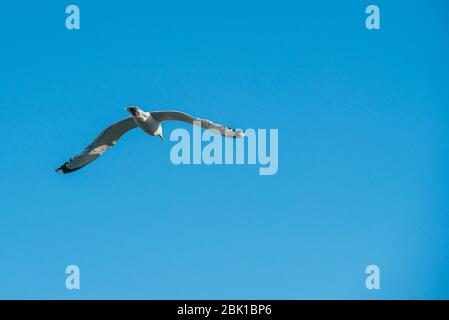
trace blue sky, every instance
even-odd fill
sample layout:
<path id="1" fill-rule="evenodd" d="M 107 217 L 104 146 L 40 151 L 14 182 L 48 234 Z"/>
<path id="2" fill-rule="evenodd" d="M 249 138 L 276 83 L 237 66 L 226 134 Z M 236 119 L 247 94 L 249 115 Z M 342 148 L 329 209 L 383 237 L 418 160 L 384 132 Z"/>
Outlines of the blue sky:
<path id="1" fill-rule="evenodd" d="M 122 1 L 74 1 L 81 9 L 81 30 L 65 30 L 65 8 L 69 3 L 59 1 L 3 3 L 1 12 L 0 133 L 2 140 L 0 163 L 0 298 L 71 299 L 113 298 L 136 299 L 406 299 L 449 299 L 448 121 L 449 45 L 446 1 L 227 1 Z M 138 131 L 129 132 L 115 147 L 86 168 L 70 175 L 58 175 L 53 170 L 81 149 L 107 125 L 126 116 L 122 108 L 133 103 L 147 110 L 173 108 L 235 127 L 279 129 L 279 172 L 273 176 L 259 176 L 257 165 L 173 166 L 168 155 L 173 142 L 163 143 Z M 365 266 L 376 263 L 381 269 L 381 290 L 371 292 L 365 288 Z M 381 31 L 365 30 L 365 6 L 374 3 L 381 8 Z M 65 268 L 72 263 L 81 268 L 81 290 L 65 289 Z M 164 127 L 167 133 L 179 126 L 191 130 L 188 125 L 171 123 Z"/>

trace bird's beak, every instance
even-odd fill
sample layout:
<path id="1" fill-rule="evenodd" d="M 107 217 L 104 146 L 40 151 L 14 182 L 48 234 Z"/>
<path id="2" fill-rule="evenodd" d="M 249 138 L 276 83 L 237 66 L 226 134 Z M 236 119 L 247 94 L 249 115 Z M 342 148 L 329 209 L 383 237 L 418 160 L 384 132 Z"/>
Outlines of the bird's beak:
<path id="1" fill-rule="evenodd" d="M 165 139 L 163 135 L 161 133 L 160 137 L 163 142 L 165 142 Z"/>

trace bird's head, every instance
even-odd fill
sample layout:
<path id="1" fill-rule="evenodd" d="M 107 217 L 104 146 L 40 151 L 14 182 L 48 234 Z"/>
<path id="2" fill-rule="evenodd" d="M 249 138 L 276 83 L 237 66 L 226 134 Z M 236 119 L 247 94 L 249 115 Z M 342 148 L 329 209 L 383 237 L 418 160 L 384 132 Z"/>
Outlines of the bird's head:
<path id="1" fill-rule="evenodd" d="M 125 110 L 129 112 L 134 116 L 136 117 L 143 113 L 143 111 L 137 107 L 135 106 L 128 106 L 130 107 L 126 107 Z"/>

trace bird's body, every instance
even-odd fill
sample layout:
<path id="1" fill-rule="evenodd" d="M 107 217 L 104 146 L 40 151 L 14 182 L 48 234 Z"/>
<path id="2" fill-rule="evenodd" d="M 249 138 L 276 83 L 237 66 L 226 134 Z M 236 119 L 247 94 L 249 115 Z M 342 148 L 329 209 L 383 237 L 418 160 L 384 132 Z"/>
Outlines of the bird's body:
<path id="1" fill-rule="evenodd" d="M 179 120 L 185 122 L 205 128 L 214 130 L 223 136 L 235 138 L 245 136 L 243 131 L 231 129 L 204 119 L 195 118 L 185 113 L 177 111 L 164 111 L 146 112 L 134 106 L 125 109 L 131 113 L 131 117 L 126 118 L 106 128 L 91 144 L 86 147 L 84 151 L 72 158 L 56 170 L 58 172 L 69 173 L 80 169 L 96 159 L 107 150 L 111 147 L 127 132 L 137 127 L 141 129 L 148 134 L 152 136 L 158 136 L 164 141 L 163 131 L 161 123 L 165 121 Z"/>
<path id="2" fill-rule="evenodd" d="M 145 132 L 152 136 L 158 136 L 163 137 L 162 133 L 162 129 L 161 122 L 160 122 L 156 120 L 152 117 L 150 112 L 140 112 L 133 107 L 128 107 L 127 109 L 132 115 L 132 117 L 137 126 L 143 130 Z"/>

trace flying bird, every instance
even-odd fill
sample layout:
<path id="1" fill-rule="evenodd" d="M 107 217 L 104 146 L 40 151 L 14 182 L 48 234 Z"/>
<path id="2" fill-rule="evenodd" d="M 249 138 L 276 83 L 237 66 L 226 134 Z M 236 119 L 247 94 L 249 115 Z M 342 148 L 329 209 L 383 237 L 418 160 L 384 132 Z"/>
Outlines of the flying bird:
<path id="1" fill-rule="evenodd" d="M 172 121 L 176 120 L 185 122 L 208 129 L 213 129 L 223 136 L 235 138 L 244 136 L 244 131 L 232 129 L 205 119 L 196 118 L 183 112 L 177 111 L 164 111 L 146 112 L 135 106 L 131 106 L 124 109 L 131 114 L 131 116 L 115 123 L 106 128 L 99 136 L 80 153 L 76 155 L 57 169 L 56 172 L 66 173 L 70 173 L 80 169 L 87 165 L 96 159 L 112 146 L 127 132 L 138 127 L 151 136 L 158 136 L 165 142 L 161 123 L 165 121 Z"/>

